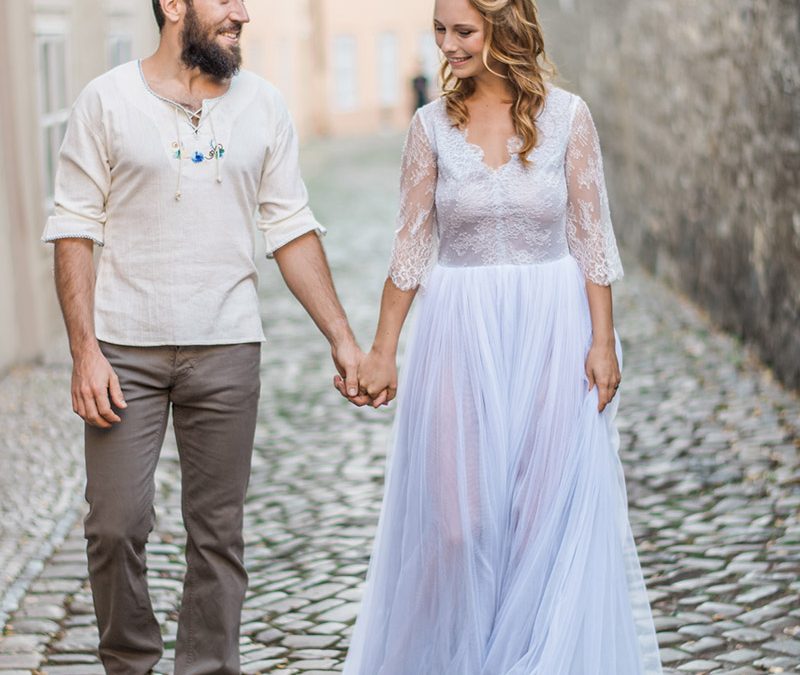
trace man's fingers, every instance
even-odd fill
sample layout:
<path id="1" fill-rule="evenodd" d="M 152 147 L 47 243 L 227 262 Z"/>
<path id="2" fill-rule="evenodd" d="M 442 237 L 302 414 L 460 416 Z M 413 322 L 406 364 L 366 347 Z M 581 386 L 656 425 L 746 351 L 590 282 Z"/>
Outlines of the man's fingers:
<path id="1" fill-rule="evenodd" d="M 121 418 L 115 413 L 111 407 L 108 392 L 107 390 L 97 389 L 94 393 L 95 404 L 98 413 L 102 419 L 109 423 L 121 422 Z"/>
<path id="2" fill-rule="evenodd" d="M 121 409 L 125 409 L 127 406 L 117 375 L 112 372 L 109 384 L 109 391 L 113 405 Z"/>
<path id="3" fill-rule="evenodd" d="M 84 413 L 80 416 L 89 424 L 101 428 L 110 428 L 111 424 L 104 419 L 98 412 L 96 405 L 94 396 L 90 392 L 89 394 L 83 393 L 82 397 Z"/>
<path id="4" fill-rule="evenodd" d="M 357 365 L 350 365 L 346 370 L 345 381 L 347 393 L 350 397 L 354 397 L 358 395 L 359 385 L 357 374 Z"/>
<path id="5" fill-rule="evenodd" d="M 348 398 L 347 393 L 345 387 L 344 381 L 341 376 L 337 374 L 333 379 L 333 385 L 339 392 L 343 397 Z"/>

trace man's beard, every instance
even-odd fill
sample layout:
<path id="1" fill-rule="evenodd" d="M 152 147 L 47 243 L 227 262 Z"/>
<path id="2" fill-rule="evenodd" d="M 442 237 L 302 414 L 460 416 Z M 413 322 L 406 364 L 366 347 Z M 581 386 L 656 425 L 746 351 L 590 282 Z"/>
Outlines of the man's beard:
<path id="1" fill-rule="evenodd" d="M 216 29 L 209 29 L 202 24 L 193 6 L 188 4 L 181 36 L 182 42 L 182 50 L 181 59 L 188 68 L 197 68 L 207 74 L 219 79 L 228 79 L 237 73 L 241 65 L 241 51 L 238 45 L 228 48 L 222 47 L 215 42 L 215 38 L 218 34 Z M 240 30 L 242 26 L 235 26 Z"/>

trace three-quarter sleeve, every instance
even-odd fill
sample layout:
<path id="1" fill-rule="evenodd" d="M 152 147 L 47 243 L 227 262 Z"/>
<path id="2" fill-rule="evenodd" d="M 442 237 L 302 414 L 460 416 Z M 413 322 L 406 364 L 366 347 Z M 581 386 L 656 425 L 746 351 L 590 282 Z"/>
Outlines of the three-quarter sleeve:
<path id="1" fill-rule="evenodd" d="M 103 246 L 106 220 L 106 205 L 111 183 L 108 150 L 99 130 L 94 128 L 84 117 L 82 110 L 83 101 L 79 100 L 70 117 L 60 151 L 55 180 L 54 211 L 47 221 L 42 238 L 43 242 L 53 242 L 60 239 L 71 238 L 89 239 L 98 245 Z"/>
<path id="2" fill-rule="evenodd" d="M 271 146 L 265 161 L 258 193 L 258 210 L 257 227 L 264 234 L 267 257 L 273 257 L 275 251 L 286 244 L 304 234 L 313 231 L 322 237 L 326 232 L 325 228 L 318 223 L 308 204 L 309 200 L 307 190 L 302 178 L 299 163 L 299 144 L 294 126 L 282 100 L 278 99 L 277 121 L 274 142 Z"/>
<path id="3" fill-rule="evenodd" d="M 624 276 L 611 219 L 599 139 L 589 109 L 583 100 L 578 99 L 573 117 L 566 154 L 566 175 L 568 194 L 567 225 L 567 238 L 570 252 L 577 261 L 587 280 L 599 285 L 608 285 Z"/>
<path id="4" fill-rule="evenodd" d="M 398 222 L 388 276 L 400 290 L 410 290 L 422 285 L 436 260 L 437 238 L 435 211 L 435 193 L 437 178 L 437 163 L 435 154 L 423 124 L 420 112 L 417 112 L 412 120 L 405 144 L 401 167 L 401 190 Z"/>

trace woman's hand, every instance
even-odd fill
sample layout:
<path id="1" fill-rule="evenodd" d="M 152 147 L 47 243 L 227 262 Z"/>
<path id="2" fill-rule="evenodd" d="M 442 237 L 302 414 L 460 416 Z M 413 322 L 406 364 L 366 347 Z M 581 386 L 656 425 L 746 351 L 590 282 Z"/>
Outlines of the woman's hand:
<path id="1" fill-rule="evenodd" d="M 599 403 L 598 410 L 602 412 L 615 395 L 621 381 L 621 376 L 614 343 L 610 342 L 606 344 L 597 344 L 593 343 L 588 353 L 585 365 L 586 374 L 589 381 L 589 392 L 596 385 L 598 389 L 598 399 Z"/>
<path id="2" fill-rule="evenodd" d="M 396 357 L 394 353 L 385 353 L 377 351 L 374 346 L 361 362 L 358 373 L 359 387 L 359 393 L 368 396 L 372 401 L 371 405 L 376 408 L 389 403 L 395 398 L 397 390 L 397 376 Z"/>

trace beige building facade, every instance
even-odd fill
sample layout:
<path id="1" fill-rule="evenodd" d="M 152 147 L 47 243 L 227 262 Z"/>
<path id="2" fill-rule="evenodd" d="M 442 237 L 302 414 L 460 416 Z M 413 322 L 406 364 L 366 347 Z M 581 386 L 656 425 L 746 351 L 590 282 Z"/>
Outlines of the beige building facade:
<path id="1" fill-rule="evenodd" d="M 371 134 L 387 130 L 400 130 L 407 126 L 414 108 L 412 79 L 422 73 L 428 78 L 431 96 L 436 90 L 439 58 L 432 28 L 433 0 L 410 0 L 384 3 L 371 0 L 261 0 L 247 4 L 252 23 L 246 28 L 244 46 L 245 66 L 269 79 L 283 92 L 302 136 Z"/>
<path id="2" fill-rule="evenodd" d="M 1 0 L 0 5 L 0 138 L 4 159 L 0 168 L 0 374 L 14 364 L 41 357 L 61 327 L 52 274 L 52 248 L 41 244 L 40 235 L 53 200 L 53 184 L 58 151 L 72 103 L 91 78 L 120 63 L 149 54 L 156 47 L 158 35 L 149 0 Z M 379 3 L 363 0 L 256 0 L 247 4 L 252 21 L 245 31 L 245 66 L 272 81 L 284 93 L 302 136 L 367 134 L 406 128 L 414 108 L 411 78 L 423 72 L 434 92 L 439 61 L 432 30 L 433 0 L 408 0 L 404 3 Z"/>
<path id="3" fill-rule="evenodd" d="M 40 242 L 44 221 L 52 205 L 54 165 L 72 102 L 86 83 L 110 67 L 152 49 L 158 37 L 149 2 L 131 2 L 127 0 L 5 0 L 0 3 L 0 90 L 3 102 L 0 106 L 0 137 L 4 160 L 0 164 L 0 353 L 0 373 L 14 364 L 38 357 L 48 348 L 61 322 L 53 285 L 51 249 Z"/>

